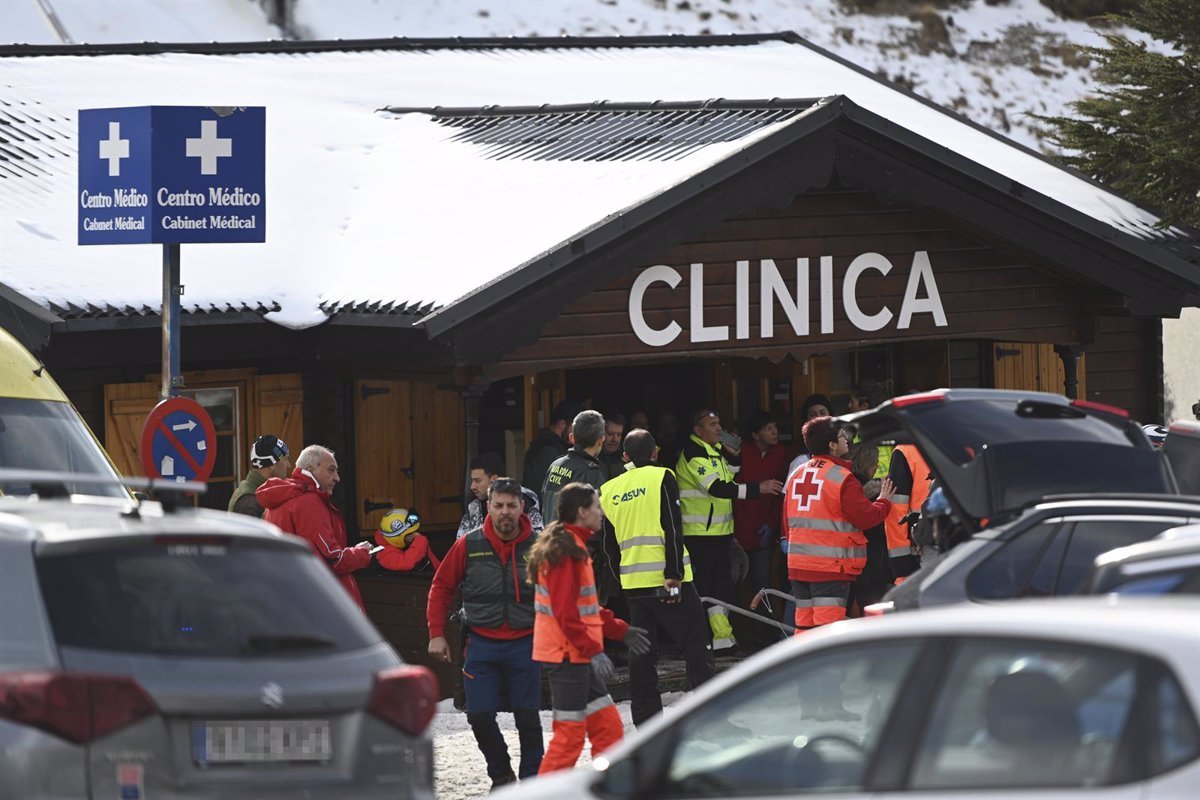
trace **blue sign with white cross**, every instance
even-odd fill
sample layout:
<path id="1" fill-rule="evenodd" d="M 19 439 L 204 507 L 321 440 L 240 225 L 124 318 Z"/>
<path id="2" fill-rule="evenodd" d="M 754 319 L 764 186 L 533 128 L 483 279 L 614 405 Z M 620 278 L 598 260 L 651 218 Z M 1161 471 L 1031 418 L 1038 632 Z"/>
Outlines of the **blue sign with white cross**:
<path id="1" fill-rule="evenodd" d="M 194 107 L 148 106 L 144 107 L 81 110 L 79 114 L 78 148 L 79 170 L 79 244 L 265 242 L 265 107 Z"/>

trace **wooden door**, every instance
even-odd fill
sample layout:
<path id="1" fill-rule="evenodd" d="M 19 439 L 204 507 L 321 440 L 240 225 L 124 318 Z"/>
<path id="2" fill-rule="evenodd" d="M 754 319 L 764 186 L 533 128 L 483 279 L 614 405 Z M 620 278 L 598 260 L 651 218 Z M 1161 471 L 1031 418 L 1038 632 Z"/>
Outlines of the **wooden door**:
<path id="1" fill-rule="evenodd" d="M 413 388 L 413 425 L 412 434 L 415 468 L 413 505 L 420 514 L 422 527 L 452 527 L 457 525 L 461 515 L 466 478 L 465 461 L 465 413 L 463 401 L 456 390 L 442 389 L 431 383 L 414 383 Z"/>
<path id="2" fill-rule="evenodd" d="M 393 507 L 415 507 L 413 432 L 413 384 L 407 381 L 357 380 L 354 385 L 356 458 L 355 477 L 359 526 L 364 535 L 370 535 L 376 530 L 384 514 Z"/>

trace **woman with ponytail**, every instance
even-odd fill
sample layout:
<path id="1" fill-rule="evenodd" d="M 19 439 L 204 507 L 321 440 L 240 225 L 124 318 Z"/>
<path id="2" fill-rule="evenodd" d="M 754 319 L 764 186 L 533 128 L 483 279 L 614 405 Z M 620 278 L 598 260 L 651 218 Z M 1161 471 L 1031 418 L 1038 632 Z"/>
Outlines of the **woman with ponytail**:
<path id="1" fill-rule="evenodd" d="M 547 526 L 530 550 L 527 565 L 529 583 L 536 585 L 533 660 L 545 663 L 550 684 L 553 710 L 553 733 L 538 774 L 574 767 L 586 739 L 590 740 L 594 757 L 623 739 L 623 724 L 605 685 L 615 668 L 603 649 L 603 638 L 622 639 L 633 653 L 647 653 L 650 641 L 643 629 L 630 627 L 599 604 L 587 542 L 602 525 L 602 516 L 596 490 L 588 484 L 570 483 L 558 495 L 557 520 Z"/>

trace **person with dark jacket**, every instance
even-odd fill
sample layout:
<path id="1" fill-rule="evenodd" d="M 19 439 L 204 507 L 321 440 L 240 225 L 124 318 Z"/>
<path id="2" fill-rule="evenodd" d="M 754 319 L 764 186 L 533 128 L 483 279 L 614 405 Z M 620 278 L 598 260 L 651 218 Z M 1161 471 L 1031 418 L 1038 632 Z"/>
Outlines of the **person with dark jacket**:
<path id="1" fill-rule="evenodd" d="M 605 481 L 620 475 L 625 469 L 622 444 L 626 425 L 625 418 L 619 414 L 614 414 L 605 418 L 605 435 L 603 447 L 597 457 L 605 473 Z"/>
<path id="2" fill-rule="evenodd" d="M 867 541 L 867 558 L 865 567 L 854 583 L 848 605 L 852 607 L 857 604 L 860 609 L 880 601 L 893 584 L 892 564 L 888 552 L 887 535 L 883 524 L 868 527 L 863 531 Z M 873 502 L 878 499 L 881 489 L 881 480 L 873 478 L 878 464 L 878 449 L 874 446 L 860 443 L 852 446 L 847 459 L 853 464 L 852 474 L 863 484 L 863 494 L 867 500 Z"/>
<path id="3" fill-rule="evenodd" d="M 480 528 L 455 541 L 434 576 L 427 601 L 427 620 L 430 636 L 428 651 L 433 658 L 450 663 L 451 653 L 445 634 L 446 618 L 456 593 L 463 595 L 460 615 L 468 636 L 464 669 L 467 718 L 487 765 L 487 772 L 494 787 L 515 781 L 508 749 L 495 717 L 499 710 L 502 681 L 507 681 L 521 748 L 518 775 L 523 779 L 537 775 L 543 756 L 543 734 L 538 711 L 541 698 L 541 667 L 533 659 L 534 589 L 526 582 L 525 567 L 534 538 L 529 518 L 522 512 L 521 484 L 511 478 L 499 477 L 492 481 L 488 493 L 488 514 Z"/>
<path id="4" fill-rule="evenodd" d="M 523 486 L 538 488 L 542 487 L 551 464 L 567 452 L 569 445 L 568 441 L 570 425 L 575 413 L 576 404 L 563 401 L 554 407 L 548 427 L 542 430 L 529 445 L 524 459 L 522 479 Z M 545 509 L 545 497 L 541 496 L 542 506 Z M 544 518 L 553 519 L 553 515 L 547 514 Z"/>
<path id="5" fill-rule="evenodd" d="M 460 538 L 481 526 L 486 515 L 487 492 L 491 482 L 497 477 L 503 475 L 504 467 L 501 457 L 497 453 L 490 452 L 477 455 L 471 462 L 469 467 L 471 499 L 460 521 L 456 538 Z M 525 514 L 529 517 L 534 535 L 539 534 L 544 527 L 536 491 L 522 486 Z"/>
<path id="6" fill-rule="evenodd" d="M 541 489 L 542 507 L 545 512 L 544 519 L 557 519 L 557 493 L 568 483 L 581 482 L 597 488 L 605 482 L 605 472 L 598 459 L 605 437 L 605 422 L 602 415 L 592 410 L 586 410 L 579 413 L 572 422 L 571 433 L 573 444 L 570 450 L 551 464 Z"/>
<path id="7" fill-rule="evenodd" d="M 230 513 L 238 513 L 261 518 L 265 512 L 255 496 L 256 490 L 270 478 L 286 478 L 291 474 L 292 468 L 287 445 L 276 436 L 268 434 L 258 437 L 253 444 L 250 453 L 250 468 L 245 479 L 238 484 L 231 497 L 227 509 Z"/>
<path id="8" fill-rule="evenodd" d="M 333 452 L 319 445 L 309 445 L 297 457 L 296 468 L 289 479 L 271 478 L 257 489 L 256 498 L 266 510 L 264 518 L 284 531 L 306 539 L 316 554 L 324 560 L 360 608 L 366 610 L 353 573 L 371 564 L 370 542 L 362 542 L 348 548 L 345 524 L 340 512 L 331 500 L 331 493 L 340 480 L 337 462 Z"/>

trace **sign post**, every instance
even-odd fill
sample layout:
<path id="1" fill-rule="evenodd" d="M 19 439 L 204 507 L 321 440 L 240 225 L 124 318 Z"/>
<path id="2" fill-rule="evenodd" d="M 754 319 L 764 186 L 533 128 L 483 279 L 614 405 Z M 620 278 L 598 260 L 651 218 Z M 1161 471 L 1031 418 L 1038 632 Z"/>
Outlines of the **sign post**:
<path id="1" fill-rule="evenodd" d="M 182 386 L 180 367 L 181 284 L 180 243 L 256 243 L 265 242 L 265 109 L 261 107 L 194 107 L 148 106 L 142 107 L 80 110 L 79 118 L 79 245 L 158 243 L 163 244 L 162 361 L 162 398 L 176 396 Z"/>
<path id="2" fill-rule="evenodd" d="M 146 475 L 182 481 L 208 479 L 215 462 L 215 435 L 210 417 L 197 402 L 178 396 L 183 386 L 180 361 L 181 271 L 181 243 L 260 243 L 265 241 L 265 109 L 261 107 L 197 107 L 147 106 L 79 111 L 78 244 L 83 245 L 162 243 L 162 368 L 161 399 L 144 424 L 140 451 Z"/>

